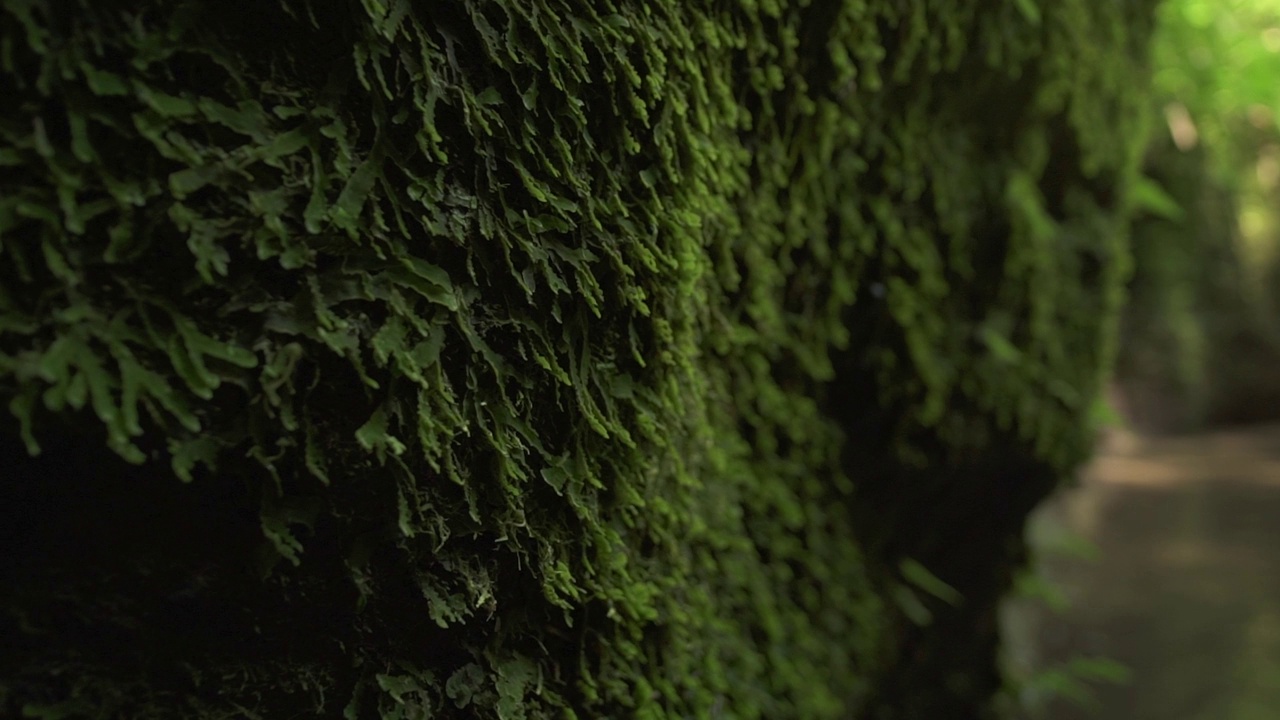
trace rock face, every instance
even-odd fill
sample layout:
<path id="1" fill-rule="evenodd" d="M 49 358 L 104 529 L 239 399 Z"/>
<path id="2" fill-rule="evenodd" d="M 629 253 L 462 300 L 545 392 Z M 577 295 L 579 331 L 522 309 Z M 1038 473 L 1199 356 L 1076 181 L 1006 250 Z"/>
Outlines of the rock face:
<path id="1" fill-rule="evenodd" d="M 0 393 L 11 411 L 3 436 L 0 682 L 2 713 L 65 717 L 598 717 L 851 718 L 984 717 L 996 688 L 997 604 L 1021 558 L 1024 516 L 1084 456 L 1128 264 L 1126 215 L 1146 111 L 1142 70 L 1152 2 L 1085 1 L 927 4 L 892 1 L 543 3 L 271 0 L 230 11 L 214 2 L 0 2 Z"/>

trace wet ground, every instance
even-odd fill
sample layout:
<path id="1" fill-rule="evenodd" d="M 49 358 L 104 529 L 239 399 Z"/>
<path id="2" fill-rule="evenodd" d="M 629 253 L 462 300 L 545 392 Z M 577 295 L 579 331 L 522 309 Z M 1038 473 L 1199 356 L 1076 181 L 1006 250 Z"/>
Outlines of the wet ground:
<path id="1" fill-rule="evenodd" d="M 1026 716 L 1059 720 L 1272 720 L 1280 717 L 1280 426 L 1174 438 L 1140 439 L 1130 435 L 1115 435 L 1077 488 L 1042 510 L 1030 530 L 1048 581 L 1028 584 L 1029 590 L 1051 600 L 1025 600 L 1013 620 L 1013 665 L 1032 681 L 1025 694 Z M 1071 673 L 1054 673 L 1076 658 L 1076 681 L 1094 675 L 1092 704 L 1063 700 L 1061 695 L 1078 689 Z M 1113 665 L 1088 661 L 1103 657 L 1126 665 L 1131 675 L 1125 683 Z"/>

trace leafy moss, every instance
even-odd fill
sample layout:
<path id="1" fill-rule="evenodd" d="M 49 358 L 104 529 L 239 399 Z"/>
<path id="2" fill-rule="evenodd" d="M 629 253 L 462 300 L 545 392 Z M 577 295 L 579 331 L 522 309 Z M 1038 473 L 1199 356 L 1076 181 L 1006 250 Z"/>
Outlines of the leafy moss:
<path id="1" fill-rule="evenodd" d="M 966 3 L 947 9 L 868 0 L 722 3 L 270 2 L 229 14 L 211 4 L 2 1 L 0 147 L 0 385 L 32 453 L 70 421 L 81 449 L 89 427 L 129 463 L 79 479 L 84 497 L 118 497 L 131 476 L 160 509 L 124 522 L 154 529 L 163 546 L 125 544 L 115 524 L 102 531 L 108 565 L 94 568 L 51 550 L 4 616 L 30 638 L 58 635 L 0 671 L 6 702 L 39 710 L 79 702 L 105 716 L 344 714 L 348 717 L 835 717 L 905 710 L 889 693 L 884 673 L 911 680 L 908 619 L 896 605 L 901 561 L 964 594 L 945 556 L 890 543 L 893 535 L 942 533 L 915 498 L 972 458 L 1019 457 L 1034 477 L 1057 478 L 1083 456 L 1089 436 L 1081 416 L 1098 388 L 1126 267 L 1124 197 L 1134 163 L 1148 3 Z M 1025 509 L 1000 509 L 1001 486 L 958 483 L 971 507 L 957 517 L 1013 539 Z M 175 604 L 177 573 L 207 560 L 213 577 L 182 632 L 143 619 Z M 56 619 L 61 611 L 124 630 L 119 645 L 78 650 Z M 173 547 L 193 496 L 227 513 L 186 555 Z M 986 613 L 1008 580 L 995 571 L 987 595 L 970 594 L 966 613 Z M 986 689 L 939 691 L 925 679 L 918 686 L 959 703 L 982 702 Z M 997 570 L 1012 561 L 978 543 L 976 557 Z M 89 583 L 67 591 L 61 567 Z M 1029 503 L 1049 489 L 1028 479 Z"/>

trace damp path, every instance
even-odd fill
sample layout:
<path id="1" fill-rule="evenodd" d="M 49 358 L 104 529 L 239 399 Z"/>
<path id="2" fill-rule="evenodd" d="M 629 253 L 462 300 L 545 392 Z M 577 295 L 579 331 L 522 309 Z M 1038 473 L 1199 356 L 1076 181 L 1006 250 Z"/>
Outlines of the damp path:
<path id="1" fill-rule="evenodd" d="M 1130 435 L 1115 436 L 1084 474 L 1080 485 L 1043 509 L 1030 529 L 1050 582 L 1059 588 L 1067 607 L 1055 612 L 1042 605 L 1035 620 L 1035 664 L 1047 668 L 1075 657 L 1106 657 L 1126 665 L 1133 674 L 1127 684 L 1095 684 L 1092 707 L 1054 700 L 1042 716 L 1054 720 L 1273 720 L 1280 717 L 1280 427 L 1272 426 L 1184 437 L 1140 439 Z M 1090 560 L 1079 551 L 1090 544 L 1098 551 Z"/>

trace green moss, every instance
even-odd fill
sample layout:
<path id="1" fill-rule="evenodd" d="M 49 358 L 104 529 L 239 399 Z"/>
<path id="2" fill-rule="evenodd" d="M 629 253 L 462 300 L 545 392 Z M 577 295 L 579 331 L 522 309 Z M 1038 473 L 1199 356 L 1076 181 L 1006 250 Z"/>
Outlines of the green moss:
<path id="1" fill-rule="evenodd" d="M 954 704 L 984 702 L 987 686 L 944 691 L 913 663 L 897 568 L 904 557 L 956 587 L 957 563 L 892 538 L 943 533 L 928 520 L 941 501 L 915 502 L 952 471 L 1017 457 L 1032 501 L 1083 457 L 1090 437 L 1083 416 L 1099 386 L 1127 264 L 1124 198 L 1141 132 L 1141 66 L 1150 3 L 967 3 L 944 11 L 894 2 L 584 3 L 267 2 L 231 15 L 210 4 L 2 1 L 0 90 L 12 109 L 0 116 L 0 386 L 31 453 L 52 440 L 81 452 L 103 442 L 137 469 L 96 460 L 78 493 L 118 498 L 133 477 L 163 517 L 118 518 L 176 542 L 193 496 L 227 512 L 189 552 L 215 564 L 213 584 L 181 632 L 146 619 L 174 603 L 163 588 L 196 561 L 174 548 L 124 543 L 115 524 L 103 529 L 106 568 L 51 549 L 4 614 L 32 643 L 32 656 L 0 666 L 4 701 L 33 713 L 144 717 L 317 713 L 353 717 L 833 717 L 901 711 L 885 673 Z M 1006 487 L 970 483 L 963 519 L 1015 543 L 1023 509 L 995 507 Z M 963 612 L 983 615 L 1004 588 L 1004 553 L 975 543 L 975 558 L 996 570 Z M 111 649 L 77 648 L 60 612 L 124 633 Z M 85 468 L 31 463 L 29 474 L 79 475 Z"/>

